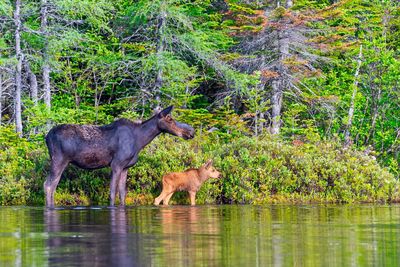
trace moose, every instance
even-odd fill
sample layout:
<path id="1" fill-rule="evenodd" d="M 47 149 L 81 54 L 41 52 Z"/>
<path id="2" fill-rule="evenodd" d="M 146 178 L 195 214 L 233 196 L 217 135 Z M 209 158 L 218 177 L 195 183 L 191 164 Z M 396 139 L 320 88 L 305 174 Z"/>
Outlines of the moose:
<path id="1" fill-rule="evenodd" d="M 197 193 L 204 182 L 211 178 L 220 178 L 221 173 L 214 168 L 212 160 L 208 160 L 204 165 L 197 169 L 189 169 L 183 172 L 175 172 L 167 174 L 163 176 L 162 181 L 163 186 L 161 194 L 155 199 L 154 203 L 157 207 L 162 200 L 164 205 L 168 205 L 169 201 L 173 194 L 177 191 L 188 191 L 189 193 L 191 205 L 194 206 L 195 204 L 195 198 Z"/>
<path id="2" fill-rule="evenodd" d="M 120 205 L 125 206 L 127 172 L 129 167 L 133 166 L 137 161 L 139 152 L 156 137 L 162 133 L 168 133 L 182 138 L 186 140 L 194 137 L 194 129 L 189 125 L 175 121 L 170 114 L 174 106 L 169 106 L 144 122 L 133 122 L 127 119 L 119 119 L 110 124 L 102 126 L 86 125 L 64 124 L 56 126 L 49 131 L 45 138 L 50 157 L 50 172 L 44 184 L 44 190 L 46 197 L 46 207 L 54 207 L 54 193 L 63 172 L 69 163 L 71 163 L 83 169 L 98 169 L 110 166 L 112 171 L 110 186 L 110 205 L 114 206 L 115 202 L 117 187 L 118 186 Z"/>

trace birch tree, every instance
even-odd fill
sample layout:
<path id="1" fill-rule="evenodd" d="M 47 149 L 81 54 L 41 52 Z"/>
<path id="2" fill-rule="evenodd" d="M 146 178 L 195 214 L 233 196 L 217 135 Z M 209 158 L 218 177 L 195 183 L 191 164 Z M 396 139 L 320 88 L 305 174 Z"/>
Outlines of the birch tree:
<path id="1" fill-rule="evenodd" d="M 15 31 L 15 51 L 17 63 L 16 62 L 15 79 L 15 84 L 14 107 L 14 114 L 15 118 L 16 132 L 21 136 L 23 131 L 22 118 L 22 105 L 21 101 L 22 85 L 22 70 L 23 54 L 21 48 L 21 30 L 22 26 L 21 17 L 21 0 L 16 0 L 15 3 L 14 17 Z"/>
<path id="2" fill-rule="evenodd" d="M 40 29 L 44 40 L 43 51 L 42 49 L 43 58 L 42 73 L 43 85 L 44 97 L 44 101 L 48 109 L 52 108 L 51 107 L 51 95 L 50 72 L 50 62 L 49 64 L 50 59 L 48 43 L 49 43 L 48 15 L 49 4 L 48 0 L 42 0 L 41 3 L 40 17 L 41 19 L 41 25 Z"/>
<path id="3" fill-rule="evenodd" d="M 351 96 L 347 119 L 347 122 L 345 126 L 344 138 L 345 146 L 348 146 L 350 143 L 350 130 L 352 126 L 354 113 L 355 104 L 357 92 L 358 90 L 359 76 L 362 60 L 362 45 L 360 45 L 360 48 L 357 61 L 357 65 L 355 71 L 354 77 L 354 81 L 351 88 L 352 88 L 352 96 Z"/>

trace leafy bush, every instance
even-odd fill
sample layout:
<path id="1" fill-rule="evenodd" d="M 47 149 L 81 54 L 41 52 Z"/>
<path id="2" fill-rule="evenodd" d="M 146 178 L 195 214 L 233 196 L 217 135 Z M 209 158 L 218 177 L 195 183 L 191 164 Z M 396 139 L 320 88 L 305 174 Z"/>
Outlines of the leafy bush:
<path id="1" fill-rule="evenodd" d="M 215 165 L 223 174 L 223 180 L 209 181 L 203 186 L 198 195 L 198 203 L 255 203 L 288 202 L 381 202 L 394 201 L 399 199 L 398 181 L 386 170 L 381 168 L 373 157 L 368 156 L 356 151 L 342 149 L 340 144 L 326 142 L 291 144 L 266 136 L 257 139 L 248 137 L 242 137 L 226 143 L 221 143 L 217 136 L 210 135 L 198 137 L 190 142 L 182 142 L 169 136 L 162 137 L 150 144 L 141 156 L 137 165 L 130 170 L 129 181 L 129 186 L 132 191 L 155 195 L 160 192 L 161 180 L 162 175 L 171 171 L 180 171 L 190 167 L 198 167 L 209 158 L 214 159 Z M 187 203 L 186 195 L 180 195 L 180 199 L 184 196 L 186 200 L 178 199 Z"/>
<path id="2" fill-rule="evenodd" d="M 29 142 L 25 139 L 19 138 L 11 127 L 0 127 L 0 205 L 14 205 L 25 204 L 30 197 L 31 193 L 29 185 L 34 178 L 36 177 L 35 172 L 37 168 L 37 156 L 43 154 L 41 150 L 33 142 Z"/>
<path id="3" fill-rule="evenodd" d="M 378 164 L 374 158 L 361 152 L 342 148 L 339 143 L 325 142 L 317 140 L 288 142 L 266 135 L 258 138 L 225 134 L 221 136 L 219 131 L 199 133 L 193 140 L 185 141 L 179 138 L 166 135 L 160 136 L 146 147 L 140 155 L 138 163 L 129 170 L 127 204 L 151 204 L 161 190 L 161 178 L 166 173 L 200 166 L 208 159 L 213 159 L 215 167 L 221 171 L 223 178 L 208 180 L 202 187 L 197 196 L 197 203 L 249 203 L 258 204 L 282 202 L 333 202 L 338 203 L 361 202 L 391 202 L 400 200 L 399 184 L 392 174 Z M 35 138 L 36 142 L 17 137 L 11 128 L 0 128 L 0 205 L 34 204 L 43 205 L 44 197 L 42 186 L 48 170 L 48 157 L 43 139 Z M 64 172 L 55 197 L 57 205 L 84 205 L 93 204 L 108 205 L 110 169 L 87 171 L 71 166 Z M 178 193 L 172 199 L 172 203 L 189 204 L 187 193 Z"/>

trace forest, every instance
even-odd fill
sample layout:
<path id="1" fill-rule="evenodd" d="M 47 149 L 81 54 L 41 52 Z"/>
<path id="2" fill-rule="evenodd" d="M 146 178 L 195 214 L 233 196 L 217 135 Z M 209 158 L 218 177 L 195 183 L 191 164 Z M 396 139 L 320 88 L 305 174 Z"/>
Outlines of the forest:
<path id="1" fill-rule="evenodd" d="M 173 117 L 194 127 L 197 136 L 189 142 L 166 134 L 160 136 L 140 154 L 138 163 L 129 170 L 127 204 L 151 204 L 161 190 L 161 177 L 166 173 L 199 166 L 211 158 L 224 178 L 207 182 L 198 194 L 198 204 L 286 203 L 312 203 L 393 202 L 400 201 L 400 2 L 396 0 L 116 0 L 0 0 L 0 205 L 44 205 L 43 183 L 48 173 L 49 159 L 44 137 L 53 126 L 68 123 L 101 125 L 110 123 L 116 119 L 146 120 L 158 109 L 174 105 Z M 110 169 L 87 171 L 71 166 L 65 172 L 56 193 L 56 204 L 61 205 L 108 204 Z M 189 204 L 186 193 L 181 193 L 172 198 L 173 203 Z"/>

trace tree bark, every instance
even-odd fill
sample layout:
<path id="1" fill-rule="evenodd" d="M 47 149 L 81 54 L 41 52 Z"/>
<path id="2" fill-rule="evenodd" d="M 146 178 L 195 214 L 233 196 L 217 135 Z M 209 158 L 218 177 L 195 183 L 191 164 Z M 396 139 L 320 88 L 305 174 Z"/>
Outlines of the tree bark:
<path id="1" fill-rule="evenodd" d="M 374 137 L 376 125 L 379 114 L 379 107 L 382 95 L 382 88 L 385 86 L 381 83 L 376 85 L 377 90 L 374 86 L 371 86 L 372 93 L 371 96 L 373 104 L 372 109 L 372 113 L 371 126 L 367 137 L 365 143 L 368 144 L 370 140 L 370 139 Z M 389 18 L 389 13 L 387 4 L 383 10 L 382 22 L 383 26 L 382 33 L 383 41 L 385 44 L 384 48 L 379 47 L 374 48 L 381 53 L 383 52 L 382 49 L 386 52 L 387 52 L 387 30 Z M 378 77 L 381 77 L 382 74 L 381 71 L 378 71 L 377 74 Z M 375 67 L 379 70 L 380 70 L 381 67 L 379 65 Z"/>
<path id="2" fill-rule="evenodd" d="M 30 86 L 31 98 L 35 106 L 37 105 L 38 101 L 38 85 L 36 76 L 32 71 L 30 67 L 30 65 L 28 61 L 25 61 L 25 70 L 28 76 Z"/>
<path id="3" fill-rule="evenodd" d="M 259 118 L 259 128 L 258 130 L 260 134 L 263 134 L 264 128 L 265 115 L 263 111 L 258 112 L 260 113 Z"/>
<path id="4" fill-rule="evenodd" d="M 289 34 L 288 29 L 284 29 L 278 33 L 278 40 L 279 58 L 278 69 L 279 77 L 272 82 L 271 110 L 271 120 L 272 120 L 270 132 L 275 135 L 280 133 L 281 123 L 281 115 L 282 105 L 283 93 L 287 84 L 285 78 L 285 67 L 283 61 L 288 57 L 289 53 Z M 287 0 L 286 5 L 287 8 L 291 8 L 293 5 L 293 1 Z"/>
<path id="5" fill-rule="evenodd" d="M 158 67 L 157 74 L 154 87 L 155 97 L 157 103 L 157 107 L 154 109 L 161 109 L 160 105 L 161 101 L 160 96 L 160 90 L 163 84 L 163 70 L 161 65 L 160 67 L 160 63 L 162 60 L 163 54 L 162 56 L 163 51 L 164 53 L 166 40 L 165 39 L 165 27 L 167 14 L 166 13 L 164 3 L 162 3 L 162 4 L 158 25 L 158 34 L 159 38 L 157 46 L 157 63 Z"/>
<path id="6" fill-rule="evenodd" d="M 379 103 L 381 99 L 381 87 L 379 87 L 378 90 L 377 95 L 373 100 L 373 106 L 372 115 L 371 126 L 366 140 L 365 143 L 368 144 L 368 143 L 371 137 L 372 138 L 374 137 L 376 124 L 379 113 Z"/>
<path id="7" fill-rule="evenodd" d="M 3 90 L 3 76 L 0 70 L 0 127 L 2 124 L 2 106 Z"/>
<path id="8" fill-rule="evenodd" d="M 21 4 L 21 0 L 16 0 L 14 15 L 15 33 L 15 49 L 17 61 L 15 75 L 15 86 L 14 107 L 15 115 L 16 131 L 21 137 L 23 128 L 22 123 L 21 95 L 22 85 L 22 67 L 23 55 L 21 49 L 21 43 L 20 34 L 22 25 L 21 20 L 20 10 Z"/>
<path id="9" fill-rule="evenodd" d="M 348 113 L 348 120 L 346 126 L 345 124 L 344 142 L 344 146 L 346 147 L 350 145 L 350 140 L 351 142 L 350 135 L 350 130 L 352 126 L 353 119 L 354 113 L 355 100 L 358 89 L 358 79 L 362 61 L 362 45 L 360 45 L 359 56 L 358 54 L 357 65 L 356 70 L 354 76 L 353 89 L 352 96 L 350 101 L 350 105 Z"/>
<path id="10" fill-rule="evenodd" d="M 272 84 L 271 108 L 271 117 L 272 123 L 271 128 L 270 130 L 271 134 L 279 134 L 280 130 L 280 117 L 282 105 L 282 97 L 283 95 L 282 82 L 281 78 L 277 78 L 279 79 L 273 81 Z"/>
<path id="11" fill-rule="evenodd" d="M 51 95 L 50 72 L 49 58 L 48 43 L 48 1 L 46 0 L 42 0 L 41 3 L 41 31 L 43 32 L 45 41 L 44 43 L 43 54 L 43 62 L 42 71 L 43 79 L 44 101 L 49 110 L 51 107 Z"/>

